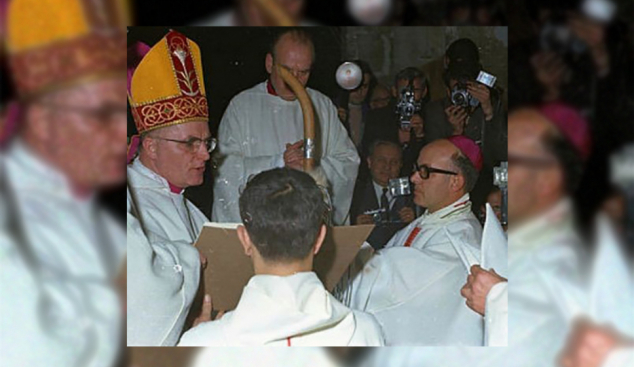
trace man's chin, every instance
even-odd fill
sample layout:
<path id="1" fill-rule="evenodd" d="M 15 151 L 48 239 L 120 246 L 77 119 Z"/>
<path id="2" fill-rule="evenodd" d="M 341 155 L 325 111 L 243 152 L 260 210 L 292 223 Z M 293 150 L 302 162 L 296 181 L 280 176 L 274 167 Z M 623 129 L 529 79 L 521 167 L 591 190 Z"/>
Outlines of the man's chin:
<path id="1" fill-rule="evenodd" d="M 417 192 L 414 192 L 414 203 L 419 206 L 425 208 L 426 206 L 426 204 L 423 195 Z"/>
<path id="2" fill-rule="evenodd" d="M 192 178 L 192 179 L 187 182 L 188 186 L 189 187 L 194 186 L 198 186 L 202 185 L 204 181 L 204 178 L 201 174 L 201 177 Z"/>

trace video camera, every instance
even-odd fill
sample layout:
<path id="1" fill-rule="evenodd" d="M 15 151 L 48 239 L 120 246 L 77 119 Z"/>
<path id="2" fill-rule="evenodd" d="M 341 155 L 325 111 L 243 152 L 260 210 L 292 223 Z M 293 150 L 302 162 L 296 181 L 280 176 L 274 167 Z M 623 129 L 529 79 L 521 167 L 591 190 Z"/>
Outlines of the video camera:
<path id="1" fill-rule="evenodd" d="M 401 95 L 398 101 L 396 108 L 396 112 L 399 116 L 400 128 L 404 130 L 409 130 L 411 126 L 411 120 L 414 114 L 421 110 L 421 103 L 415 101 L 414 91 L 413 88 L 412 81 L 410 81 L 407 86 L 401 90 Z"/>

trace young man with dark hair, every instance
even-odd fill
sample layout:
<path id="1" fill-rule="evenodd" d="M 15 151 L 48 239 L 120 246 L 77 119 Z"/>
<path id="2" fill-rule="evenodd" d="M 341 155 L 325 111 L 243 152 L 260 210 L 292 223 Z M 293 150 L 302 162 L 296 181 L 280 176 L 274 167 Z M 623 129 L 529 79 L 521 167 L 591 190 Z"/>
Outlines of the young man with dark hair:
<path id="1" fill-rule="evenodd" d="M 239 200 L 240 214 L 244 226 L 238 226 L 238 236 L 246 255 L 251 258 L 255 274 L 244 289 L 240 300 L 235 310 L 224 315 L 221 319 L 202 324 L 186 333 L 181 340 L 181 346 L 235 346 L 258 345 L 308 346 L 379 346 L 384 344 L 380 327 L 374 317 L 365 313 L 351 310 L 335 299 L 325 288 L 312 269 L 314 256 L 318 253 L 324 241 L 327 231 L 324 221 L 327 210 L 322 191 L 307 173 L 287 168 L 279 168 L 260 173 L 248 182 Z"/>

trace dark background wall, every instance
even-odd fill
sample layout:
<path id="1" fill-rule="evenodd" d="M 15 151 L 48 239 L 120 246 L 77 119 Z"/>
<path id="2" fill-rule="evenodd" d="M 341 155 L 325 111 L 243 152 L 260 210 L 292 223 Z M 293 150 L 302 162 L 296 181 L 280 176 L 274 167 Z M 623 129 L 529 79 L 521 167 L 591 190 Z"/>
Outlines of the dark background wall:
<path id="1" fill-rule="evenodd" d="M 280 28 L 234 27 L 230 28 L 192 27 L 172 27 L 198 44 L 200 48 L 207 96 L 209 102 L 210 126 L 213 135 L 215 136 L 222 116 L 232 97 L 241 91 L 249 88 L 265 80 L 268 76 L 265 69 L 265 57 L 276 34 L 280 33 Z M 314 27 L 306 29 L 311 35 L 315 44 L 316 60 L 308 85 L 330 96 L 334 96 L 338 89 L 334 76 L 334 72 L 341 62 L 342 39 L 341 29 L 333 27 Z M 206 215 L 210 216 L 212 197 L 212 180 L 210 167 L 207 168 L 205 182 L 202 186 L 188 189 L 187 195 Z M 155 44 L 169 31 L 170 27 L 130 27 L 128 35 L 128 44 L 137 41 L 144 42 L 151 46 Z M 135 133 L 133 121 L 129 118 L 128 135 Z"/>
<path id="2" fill-rule="evenodd" d="M 343 56 L 352 59 L 361 59 L 367 61 L 380 82 L 391 85 L 397 72 L 409 66 L 420 67 L 443 56 L 446 49 L 456 39 L 465 37 L 473 40 L 479 48 L 481 61 L 486 71 L 497 76 L 496 85 L 501 87 L 505 90 L 508 83 L 508 65 L 507 61 L 508 47 L 508 36 L 506 27 L 344 27 L 344 34 L 345 38 Z"/>
<path id="3" fill-rule="evenodd" d="M 502 81 L 506 81 L 506 28 L 493 28 L 462 31 L 453 27 L 444 28 L 428 27 L 391 28 L 387 27 L 311 27 L 304 29 L 310 33 L 315 43 L 316 59 L 308 85 L 333 98 L 340 92 L 334 77 L 336 69 L 344 59 L 360 58 L 369 61 L 381 80 L 391 80 L 400 69 L 409 66 L 421 67 L 424 62 L 442 56 L 448 43 L 457 37 L 473 35 L 474 39 L 481 47 L 483 61 L 491 61 L 490 66 Z M 209 105 L 211 131 L 215 136 L 223 114 L 231 99 L 238 93 L 266 79 L 267 75 L 264 64 L 265 56 L 279 28 L 258 28 L 236 27 L 231 28 L 191 27 L 173 27 L 200 45 L 205 83 Z M 208 167 L 204 185 L 187 189 L 187 196 L 209 216 L 212 202 L 212 180 L 210 167 Z M 139 40 L 153 46 L 169 31 L 170 27 L 129 27 L 128 44 Z M 135 133 L 134 123 L 129 119 L 129 135 Z"/>

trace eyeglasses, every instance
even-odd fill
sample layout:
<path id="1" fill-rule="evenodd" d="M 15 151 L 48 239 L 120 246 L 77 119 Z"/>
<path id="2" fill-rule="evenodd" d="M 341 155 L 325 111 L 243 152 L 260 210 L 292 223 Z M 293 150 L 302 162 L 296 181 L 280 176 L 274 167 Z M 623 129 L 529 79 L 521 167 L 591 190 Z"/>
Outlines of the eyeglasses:
<path id="1" fill-rule="evenodd" d="M 217 139 L 213 138 L 202 139 L 193 137 L 187 140 L 179 140 L 171 139 L 156 137 L 150 137 L 153 139 L 168 141 L 177 143 L 185 145 L 186 149 L 191 153 L 195 153 L 198 152 L 202 144 L 204 143 L 206 147 L 206 151 L 210 153 L 214 151 L 217 145 Z"/>
<path id="2" fill-rule="evenodd" d="M 429 178 L 432 173 L 436 173 L 450 175 L 458 175 L 458 173 L 431 167 L 427 165 L 420 165 L 416 162 L 414 162 L 414 170 L 418 173 L 420 178 L 425 180 Z"/>

